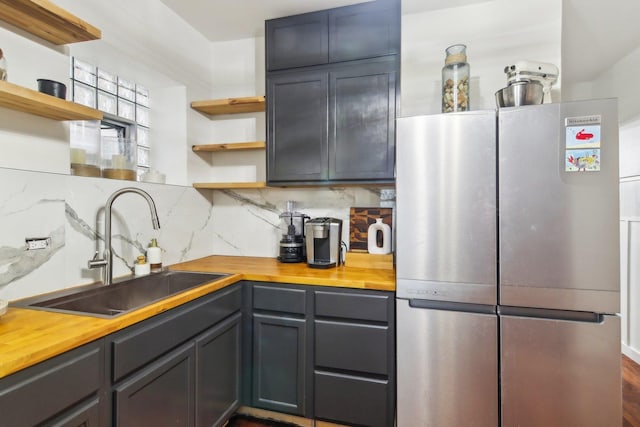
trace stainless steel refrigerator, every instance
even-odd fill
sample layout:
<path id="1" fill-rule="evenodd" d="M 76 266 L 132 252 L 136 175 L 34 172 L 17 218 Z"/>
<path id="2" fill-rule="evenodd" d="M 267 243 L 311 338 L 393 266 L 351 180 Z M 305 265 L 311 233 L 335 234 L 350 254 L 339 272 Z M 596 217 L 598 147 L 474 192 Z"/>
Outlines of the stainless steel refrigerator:
<path id="1" fill-rule="evenodd" d="M 599 100 L 509 108 L 495 110 L 400 118 L 397 123 L 397 316 L 398 426 L 488 426 L 492 427 L 609 426 L 622 425 L 621 393 L 619 288 L 618 128 L 616 100 Z"/>

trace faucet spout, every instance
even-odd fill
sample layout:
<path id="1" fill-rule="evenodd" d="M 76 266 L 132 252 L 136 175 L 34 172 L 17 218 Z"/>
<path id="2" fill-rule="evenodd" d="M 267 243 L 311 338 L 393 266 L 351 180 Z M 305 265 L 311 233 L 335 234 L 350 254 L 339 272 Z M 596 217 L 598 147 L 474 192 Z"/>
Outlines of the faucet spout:
<path id="1" fill-rule="evenodd" d="M 134 193 L 143 197 L 148 203 L 150 210 L 152 225 L 155 230 L 160 229 L 160 224 L 155 203 L 150 195 L 143 190 L 132 187 L 125 187 L 114 192 L 107 200 L 105 206 L 105 217 L 104 250 L 102 260 L 95 257 L 88 264 L 89 268 L 103 267 L 103 284 L 108 285 L 112 284 L 113 272 L 113 260 L 111 238 L 112 240 L 111 231 L 112 207 L 115 200 L 121 195 L 127 193 Z"/>

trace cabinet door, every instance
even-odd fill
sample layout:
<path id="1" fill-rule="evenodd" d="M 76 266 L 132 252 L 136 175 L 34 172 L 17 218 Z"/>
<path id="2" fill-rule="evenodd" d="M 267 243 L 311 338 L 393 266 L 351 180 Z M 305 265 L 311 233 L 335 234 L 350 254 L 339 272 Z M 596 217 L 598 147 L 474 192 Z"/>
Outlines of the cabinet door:
<path id="1" fill-rule="evenodd" d="M 365 3 L 330 10 L 329 17 L 329 62 L 333 63 L 352 60 L 369 58 L 400 53 L 400 2 L 393 0 L 384 0 Z"/>
<path id="2" fill-rule="evenodd" d="M 306 319 L 301 319 L 280 317 L 258 314 L 253 314 L 253 328 L 254 332 L 253 345 L 253 406 L 261 408 L 299 415 L 304 415 L 307 408 L 306 399 L 306 387 L 309 381 L 310 370 L 306 363 L 307 348 Z"/>
<path id="3" fill-rule="evenodd" d="M 328 28 L 326 12 L 316 12 L 265 21 L 267 71 L 314 65 L 325 64 L 328 60 Z"/>
<path id="4" fill-rule="evenodd" d="M 359 180 L 390 181 L 394 180 L 395 152 L 395 132 L 397 73 L 398 66 L 395 58 L 389 61 L 374 62 L 350 66 L 330 73 L 329 165 L 329 179 L 334 180 Z"/>
<path id="5" fill-rule="evenodd" d="M 75 406 L 70 410 L 67 411 L 62 415 L 43 424 L 50 427 L 86 427 L 97 426 L 105 424 L 100 417 L 100 401 L 98 397 L 94 397 L 88 401 Z"/>
<path id="6" fill-rule="evenodd" d="M 115 424 L 119 426 L 159 426 L 163 425 L 194 426 L 194 368 L 195 364 L 194 345 L 191 343 L 172 352 L 152 363 L 131 378 L 115 388 L 114 394 L 115 412 Z"/>
<path id="7" fill-rule="evenodd" d="M 196 426 L 221 426 L 239 406 L 240 396 L 240 381 L 241 313 L 238 313 L 231 318 L 214 327 L 196 340 Z"/>
<path id="8" fill-rule="evenodd" d="M 292 181 L 297 182 L 326 180 L 328 176 L 327 163 L 328 77 L 326 72 L 299 72 L 268 77 L 267 88 L 267 180 L 271 183 Z"/>
<path id="9" fill-rule="evenodd" d="M 23 370 L 0 380 L 0 425 L 13 426 L 50 425 L 70 426 L 79 419 L 75 415 L 89 419 L 94 419 L 99 416 L 98 410 L 104 381 L 104 360 L 103 341 L 99 340 L 68 352 L 29 368 Z M 92 402 L 90 411 L 80 415 L 84 408 L 88 399 Z M 80 421 L 76 425 L 83 425 Z"/>

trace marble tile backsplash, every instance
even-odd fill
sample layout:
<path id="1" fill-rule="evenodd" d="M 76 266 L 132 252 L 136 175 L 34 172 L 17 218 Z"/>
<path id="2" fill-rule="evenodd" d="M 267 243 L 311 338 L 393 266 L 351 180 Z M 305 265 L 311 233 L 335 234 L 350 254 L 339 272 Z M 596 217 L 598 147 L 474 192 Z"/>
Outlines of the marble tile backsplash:
<path id="1" fill-rule="evenodd" d="M 285 209 L 287 199 L 296 201 L 296 210 L 312 217 L 335 217 L 343 220 L 343 241 L 349 242 L 349 211 L 351 207 L 373 207 L 381 205 L 381 190 L 373 188 L 330 188 L 200 191 L 187 187 L 71 176 L 0 168 L 0 299 L 13 300 L 101 280 L 100 269 L 88 270 L 87 263 L 97 250 L 102 256 L 104 225 L 104 205 L 109 196 L 118 189 L 129 186 L 140 188 L 148 192 L 155 200 L 161 226 L 160 231 L 153 230 L 148 205 L 143 198 L 134 194 L 123 194 L 114 201 L 112 220 L 112 241 L 114 260 L 114 277 L 129 275 L 136 257 L 145 251 L 151 239 L 155 236 L 163 250 L 163 264 L 168 265 L 213 254 L 268 257 L 277 257 L 280 237 L 279 216 Z M 25 238 L 49 237 L 51 241 L 49 248 L 40 250 L 26 250 Z M 382 204 L 394 203 L 395 191 L 382 190 Z"/>
<path id="2" fill-rule="evenodd" d="M 163 250 L 163 264 L 170 264 L 209 255 L 213 252 L 213 226 L 210 194 L 201 193 L 190 187 L 184 187 L 81 177 L 6 169 L 0 169 L 0 299 L 12 300 L 100 280 L 100 269 L 87 270 L 87 261 L 92 258 L 96 250 L 103 251 L 104 205 L 108 197 L 119 188 L 131 186 L 143 189 L 153 197 L 158 211 L 161 229 L 153 231 L 148 205 L 139 195 L 125 194 L 116 199 L 113 206 L 112 227 L 112 244 L 114 252 L 114 277 L 130 274 L 135 258 L 145 250 L 151 238 L 156 237 Z M 40 250 L 26 250 L 25 239 L 32 237 L 48 237 L 52 239 L 49 248 Z"/>
<path id="3" fill-rule="evenodd" d="M 224 255 L 257 256 L 277 257 L 281 236 L 279 215 L 286 210 L 286 200 L 296 200 L 296 210 L 312 218 L 321 217 L 335 217 L 343 220 L 342 240 L 348 244 L 349 240 L 349 213 L 351 207 L 378 207 L 381 202 L 381 190 L 376 188 L 347 187 L 343 188 L 268 189 L 264 190 L 216 191 L 213 197 L 213 209 L 215 220 L 213 226 L 213 237 L 214 253 Z"/>

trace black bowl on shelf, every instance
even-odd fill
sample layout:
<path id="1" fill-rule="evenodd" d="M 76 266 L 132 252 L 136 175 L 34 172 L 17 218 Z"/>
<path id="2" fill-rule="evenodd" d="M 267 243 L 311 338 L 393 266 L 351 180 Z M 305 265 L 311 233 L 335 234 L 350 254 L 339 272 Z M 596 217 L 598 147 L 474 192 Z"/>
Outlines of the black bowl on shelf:
<path id="1" fill-rule="evenodd" d="M 38 91 L 43 93 L 63 99 L 66 99 L 66 85 L 62 83 L 56 81 L 45 79 L 38 79 Z"/>

